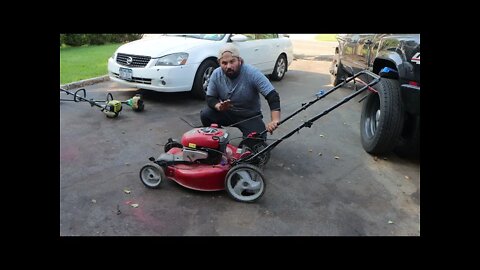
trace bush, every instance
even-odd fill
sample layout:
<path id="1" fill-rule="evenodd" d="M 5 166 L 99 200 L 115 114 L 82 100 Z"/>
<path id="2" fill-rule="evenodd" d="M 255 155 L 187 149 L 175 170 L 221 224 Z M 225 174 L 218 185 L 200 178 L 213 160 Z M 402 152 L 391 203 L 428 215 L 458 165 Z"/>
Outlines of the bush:
<path id="1" fill-rule="evenodd" d="M 116 43 L 123 43 L 132 41 L 137 40 L 143 37 L 143 34 L 109 34 L 111 42 Z"/>
<path id="2" fill-rule="evenodd" d="M 93 45 L 101 45 L 106 43 L 109 42 L 109 38 L 107 34 L 88 34 L 87 37 L 89 41 L 88 44 Z"/>
<path id="3" fill-rule="evenodd" d="M 132 41 L 140 39 L 143 37 L 143 34 L 127 34 L 127 41 Z"/>
<path id="4" fill-rule="evenodd" d="M 88 39 L 86 35 L 84 34 L 65 34 L 64 37 L 64 41 L 66 45 L 73 46 L 81 46 L 88 43 Z"/>
<path id="5" fill-rule="evenodd" d="M 143 34 L 60 34 L 60 46 L 64 44 L 75 47 L 85 45 L 100 45 L 108 43 L 123 43 L 132 41 L 140 39 L 143 37 Z"/>

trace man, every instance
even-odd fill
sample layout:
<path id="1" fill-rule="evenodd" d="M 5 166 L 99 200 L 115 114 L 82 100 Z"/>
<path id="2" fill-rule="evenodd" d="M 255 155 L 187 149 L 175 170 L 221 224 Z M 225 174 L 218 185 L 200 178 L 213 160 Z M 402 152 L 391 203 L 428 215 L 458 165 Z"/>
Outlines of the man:
<path id="1" fill-rule="evenodd" d="M 244 64 L 237 48 L 230 42 L 219 50 L 218 60 L 221 67 L 214 70 L 210 78 L 206 94 L 206 98 L 208 106 L 201 111 L 201 119 L 203 126 L 209 126 L 214 123 L 224 126 L 228 126 L 237 123 L 235 126 L 239 128 L 245 137 L 252 132 L 260 133 L 266 129 L 271 135 L 277 127 L 280 120 L 280 99 L 278 94 L 268 79 L 256 68 L 248 64 Z M 259 94 L 263 95 L 268 102 L 271 112 L 271 120 L 266 126 L 262 119 L 261 106 Z M 266 132 L 262 138 L 266 139 Z"/>

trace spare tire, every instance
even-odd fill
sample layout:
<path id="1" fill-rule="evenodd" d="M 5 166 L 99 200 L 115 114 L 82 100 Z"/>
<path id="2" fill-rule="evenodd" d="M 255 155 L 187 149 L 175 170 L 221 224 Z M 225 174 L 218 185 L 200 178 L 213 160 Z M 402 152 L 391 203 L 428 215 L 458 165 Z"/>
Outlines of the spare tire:
<path id="1" fill-rule="evenodd" d="M 382 78 L 373 88 L 379 92 L 377 93 L 371 92 L 363 104 L 360 124 L 362 145 L 365 151 L 371 154 L 386 154 L 392 151 L 397 144 L 401 134 L 404 122 L 404 109 L 401 97 L 400 86 L 398 80 Z"/>

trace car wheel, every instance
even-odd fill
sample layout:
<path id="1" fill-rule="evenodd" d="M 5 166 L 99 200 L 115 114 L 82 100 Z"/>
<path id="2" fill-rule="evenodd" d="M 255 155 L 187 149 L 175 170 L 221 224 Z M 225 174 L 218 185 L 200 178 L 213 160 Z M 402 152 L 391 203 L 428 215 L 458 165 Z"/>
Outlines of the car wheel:
<path id="1" fill-rule="evenodd" d="M 200 65 L 196 73 L 192 89 L 192 94 L 196 97 L 203 100 L 205 99 L 208 83 L 209 80 L 212 73 L 218 66 L 218 64 L 214 61 L 210 59 L 207 59 Z"/>
<path id="2" fill-rule="evenodd" d="M 360 125 L 361 131 L 361 137 L 362 145 L 366 152 L 373 154 L 385 154 L 391 151 L 397 144 L 402 131 L 404 120 L 404 110 L 398 81 L 390 79 L 382 78 L 374 87 L 379 93 L 370 93 L 364 102 L 362 110 Z"/>
<path id="3" fill-rule="evenodd" d="M 341 83 L 345 80 L 345 71 L 343 70 L 343 66 L 341 63 L 339 54 L 336 52 L 333 58 L 330 68 L 331 78 L 331 82 L 333 86 L 336 86 Z"/>
<path id="4" fill-rule="evenodd" d="M 277 60 L 273 71 L 271 75 L 270 76 L 271 79 L 275 81 L 279 81 L 282 80 L 287 70 L 287 61 L 285 55 L 284 56 L 283 54 L 279 56 Z"/>

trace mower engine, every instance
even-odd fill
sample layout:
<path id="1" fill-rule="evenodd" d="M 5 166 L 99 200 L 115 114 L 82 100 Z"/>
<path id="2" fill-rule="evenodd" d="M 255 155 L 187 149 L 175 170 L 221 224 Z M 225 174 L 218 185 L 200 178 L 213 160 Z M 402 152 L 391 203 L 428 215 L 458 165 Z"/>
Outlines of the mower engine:
<path id="1" fill-rule="evenodd" d="M 225 153 L 228 140 L 228 134 L 225 129 L 220 129 L 217 124 L 212 124 L 210 127 L 196 128 L 187 132 L 182 136 L 181 143 L 185 148 L 183 151 L 183 157 L 185 161 L 195 162 L 196 161 L 207 164 L 217 164 L 221 162 L 222 157 L 222 153 Z"/>

